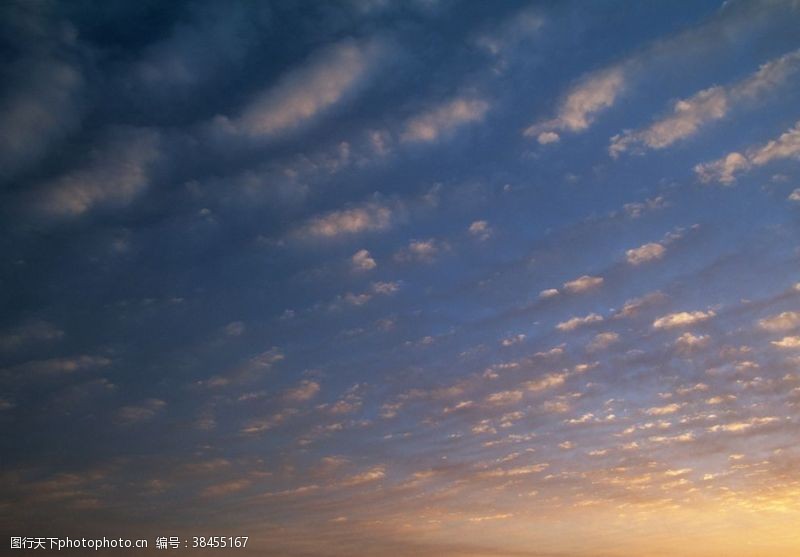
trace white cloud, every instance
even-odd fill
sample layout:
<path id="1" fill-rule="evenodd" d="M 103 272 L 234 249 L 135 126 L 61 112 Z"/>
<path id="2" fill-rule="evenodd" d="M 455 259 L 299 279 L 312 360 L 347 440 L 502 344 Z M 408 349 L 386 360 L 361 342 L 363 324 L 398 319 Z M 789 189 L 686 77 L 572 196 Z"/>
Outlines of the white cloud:
<path id="1" fill-rule="evenodd" d="M 562 284 L 565 290 L 572 293 L 581 293 L 598 287 L 603 284 L 604 280 L 602 277 L 599 277 L 584 275 L 574 280 Z"/>
<path id="2" fill-rule="evenodd" d="M 523 342 L 527 336 L 524 334 L 517 334 L 517 335 L 509 337 L 502 339 L 501 344 L 502 346 L 507 347 Z"/>
<path id="3" fill-rule="evenodd" d="M 637 265 L 662 258 L 665 253 L 665 249 L 664 246 L 658 243 L 648 243 L 636 248 L 630 249 L 626 251 L 627 262 L 633 265 Z"/>
<path id="4" fill-rule="evenodd" d="M 705 183 L 716 180 L 723 184 L 729 185 L 736 181 L 735 175 L 740 172 L 750 168 L 750 163 L 746 157 L 737 152 L 732 152 L 723 158 L 716 161 L 705 163 L 700 163 L 694 167 L 695 172 L 700 180 Z"/>
<path id="5" fill-rule="evenodd" d="M 604 349 L 619 341 L 620 337 L 618 333 L 612 332 L 606 332 L 597 334 L 587 348 L 594 351 Z"/>
<path id="6" fill-rule="evenodd" d="M 705 346 L 708 342 L 710 337 L 707 335 L 695 335 L 689 332 L 686 332 L 676 339 L 675 345 L 679 350 L 688 351 Z"/>
<path id="7" fill-rule="evenodd" d="M 719 424 L 708 428 L 708 432 L 729 432 L 736 433 L 748 430 L 754 427 L 766 425 L 773 423 L 778 422 L 780 418 L 774 417 L 757 417 L 741 422 L 733 422 L 725 424 Z"/>
<path id="8" fill-rule="evenodd" d="M 557 373 L 551 373 L 537 379 L 528 381 L 523 384 L 525 389 L 532 392 L 538 392 L 563 385 L 569 375 L 565 372 L 559 372 Z"/>
<path id="9" fill-rule="evenodd" d="M 286 392 L 284 396 L 286 399 L 295 402 L 302 402 L 310 400 L 318 394 L 321 388 L 318 382 L 310 380 L 303 380 L 300 384 Z"/>
<path id="10" fill-rule="evenodd" d="M 800 187 L 792 192 L 791 192 L 787 199 L 791 201 L 800 202 Z"/>
<path id="11" fill-rule="evenodd" d="M 724 118 L 733 107 L 752 100 L 784 83 L 790 75 L 800 67 L 800 51 L 794 51 L 781 57 L 764 64 L 754 73 L 745 79 L 728 87 L 715 86 L 701 91 L 689 98 L 675 102 L 671 115 L 655 122 L 647 128 L 636 131 L 627 131 L 611 138 L 610 154 L 615 157 L 628 150 L 639 151 L 643 148 L 660 149 L 667 147 L 680 140 L 694 135 L 701 128 L 710 122 Z"/>
<path id="12" fill-rule="evenodd" d="M 238 118 L 231 120 L 219 116 L 216 121 L 219 126 L 230 131 L 257 136 L 269 136 L 293 129 L 308 122 L 351 96 L 368 74 L 377 64 L 383 51 L 382 45 L 374 41 L 358 41 L 346 39 L 315 54 L 305 66 L 291 71 L 274 86 L 262 93 L 247 106 Z"/>
<path id="13" fill-rule="evenodd" d="M 341 486 L 349 487 L 352 486 L 359 485 L 384 479 L 386 475 L 386 467 L 383 465 L 377 465 L 359 474 L 354 475 L 342 481 Z"/>
<path id="14" fill-rule="evenodd" d="M 485 101 L 478 99 L 464 98 L 460 97 L 449 101 L 411 118 L 407 121 L 404 131 L 401 135 L 401 140 L 408 142 L 430 142 L 439 139 L 442 135 L 466 124 L 481 121 L 484 117 L 489 108 L 489 104 Z"/>
<path id="15" fill-rule="evenodd" d="M 377 263 L 366 249 L 361 249 L 351 256 L 351 263 L 354 270 L 361 271 L 366 271 L 371 270 L 377 267 Z"/>
<path id="16" fill-rule="evenodd" d="M 550 131 L 540 133 L 537 137 L 538 144 L 544 145 L 554 143 L 560 142 L 560 137 L 558 133 Z"/>
<path id="17" fill-rule="evenodd" d="M 624 212 L 631 218 L 640 218 L 647 212 L 666 207 L 668 204 L 663 196 L 656 196 L 658 197 L 647 199 L 643 202 L 636 202 L 626 203 L 623 207 Z"/>
<path id="18" fill-rule="evenodd" d="M 542 290 L 539 294 L 539 298 L 544 299 L 551 298 L 559 295 L 559 290 L 555 289 L 550 288 L 552 289 L 548 289 Z"/>
<path id="19" fill-rule="evenodd" d="M 670 404 L 658 407 L 652 407 L 644 411 L 647 415 L 656 416 L 667 415 L 672 414 L 680 410 L 682 406 L 677 403 Z"/>
<path id="20" fill-rule="evenodd" d="M 480 220 L 472 222 L 467 231 L 472 235 L 482 240 L 486 240 L 492 236 L 493 231 L 489 224 L 486 220 Z"/>
<path id="21" fill-rule="evenodd" d="M 650 127 L 640 131 L 627 131 L 612 137 L 609 152 L 615 159 L 619 154 L 632 149 L 639 150 L 644 146 L 654 149 L 662 149 L 679 140 L 694 134 L 701 126 L 710 121 L 723 118 L 728 110 L 728 97 L 725 90 L 720 87 L 713 87 L 699 92 L 688 99 L 677 101 L 674 106 L 672 115 L 654 123 Z"/>
<path id="22" fill-rule="evenodd" d="M 759 328 L 771 332 L 779 332 L 791 330 L 800 327 L 800 312 L 791 311 L 787 311 L 759 320 L 758 323 Z"/>
<path id="23" fill-rule="evenodd" d="M 486 402 L 491 405 L 496 406 L 514 404 L 520 401 L 523 395 L 522 391 L 514 390 L 510 390 L 493 393 L 486 397 Z"/>
<path id="24" fill-rule="evenodd" d="M 403 262 L 418 261 L 428 263 L 435 261 L 441 251 L 445 250 L 447 246 L 433 239 L 425 240 L 412 240 L 407 247 L 400 250 L 394 256 L 397 261 Z"/>
<path id="25" fill-rule="evenodd" d="M 367 231 L 379 231 L 387 229 L 391 226 L 393 218 L 393 212 L 390 207 L 377 203 L 368 203 L 361 206 L 329 212 L 309 219 L 296 233 L 301 237 L 324 238 L 332 238 L 344 235 L 349 235 Z"/>
<path id="26" fill-rule="evenodd" d="M 640 298 L 635 298 L 627 300 L 619 311 L 614 316 L 619 318 L 632 317 L 639 313 L 640 310 L 650 305 L 654 305 L 663 301 L 666 300 L 666 296 L 659 291 L 656 291 L 648 294 Z"/>
<path id="27" fill-rule="evenodd" d="M 780 348 L 791 349 L 795 349 L 800 348 L 800 336 L 787 336 L 778 341 L 772 341 L 771 344 L 775 346 Z"/>
<path id="28" fill-rule="evenodd" d="M 705 321 L 715 316 L 714 312 L 710 310 L 706 312 L 701 311 L 687 312 L 678 312 L 666 315 L 657 319 L 653 322 L 653 327 L 657 329 L 663 329 L 688 326 Z"/>
<path id="29" fill-rule="evenodd" d="M 572 88 L 561 102 L 555 118 L 534 124 L 527 128 L 524 133 L 527 136 L 541 136 L 546 133 L 558 130 L 566 130 L 577 132 L 587 129 L 594 120 L 597 114 L 612 106 L 625 87 L 625 72 L 622 66 L 615 66 L 610 68 L 594 73 Z"/>
<path id="30" fill-rule="evenodd" d="M 777 139 L 771 140 L 762 146 L 749 148 L 744 155 L 737 152 L 733 152 L 716 161 L 698 164 L 694 169 L 700 180 L 705 183 L 713 181 L 717 181 L 728 186 L 736 181 L 736 174 L 765 165 L 775 160 L 786 159 L 800 159 L 800 122 L 797 122 L 794 127 L 781 134 Z"/>
<path id="31" fill-rule="evenodd" d="M 93 151 L 90 163 L 83 168 L 68 173 L 44 185 L 38 207 L 41 212 L 47 215 L 61 217 L 77 217 L 97 207 L 123 207 L 130 203 L 149 186 L 148 172 L 151 165 L 159 156 L 158 148 L 159 136 L 155 131 L 142 129 L 118 131 L 102 148 Z"/>
<path id="32" fill-rule="evenodd" d="M 597 314 L 592 313 L 582 317 L 574 317 L 564 322 L 558 323 L 555 328 L 560 331 L 572 331 L 582 326 L 603 321 L 603 317 Z"/>

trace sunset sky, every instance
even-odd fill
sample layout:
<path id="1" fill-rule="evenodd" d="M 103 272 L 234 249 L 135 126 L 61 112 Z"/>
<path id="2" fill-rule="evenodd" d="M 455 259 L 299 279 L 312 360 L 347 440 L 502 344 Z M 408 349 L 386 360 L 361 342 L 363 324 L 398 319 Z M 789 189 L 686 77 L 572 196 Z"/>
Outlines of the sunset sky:
<path id="1" fill-rule="evenodd" d="M 484 2 L 447 0 L 104 2 L 31 0 L 0 2 L 0 541 L 7 552 L 10 536 L 171 536 L 248 535 L 248 549 L 216 553 L 182 548 L 163 555 L 498 557 L 796 557 L 800 550 L 800 3 L 794 0 Z"/>

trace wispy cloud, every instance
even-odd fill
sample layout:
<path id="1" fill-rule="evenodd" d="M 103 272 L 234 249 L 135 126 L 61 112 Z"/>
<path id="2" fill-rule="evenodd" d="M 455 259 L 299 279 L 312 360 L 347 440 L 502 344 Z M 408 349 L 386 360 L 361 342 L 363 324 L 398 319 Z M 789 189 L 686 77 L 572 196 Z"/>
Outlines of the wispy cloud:
<path id="1" fill-rule="evenodd" d="M 735 108 L 755 100 L 785 83 L 792 74 L 800 68 L 800 51 L 794 51 L 764 64 L 753 74 L 741 81 L 727 87 L 716 86 L 700 91 L 691 97 L 674 102 L 672 114 L 656 121 L 648 127 L 640 130 L 628 130 L 611 138 L 609 152 L 615 158 L 625 152 L 641 153 L 645 148 L 654 149 L 663 149 L 678 141 L 693 136 L 709 123 L 724 118 Z"/>
<path id="2" fill-rule="evenodd" d="M 693 167 L 700 181 L 705 183 L 716 181 L 724 185 L 730 185 L 736 182 L 736 175 L 748 171 L 753 168 L 764 166 L 776 160 L 787 159 L 800 159 L 800 121 L 795 126 L 779 136 L 779 137 L 760 146 L 747 149 L 744 153 L 732 152 L 718 160 L 699 164 Z"/>
<path id="3" fill-rule="evenodd" d="M 375 40 L 360 41 L 346 39 L 313 55 L 306 65 L 292 70 L 275 85 L 262 93 L 245 106 L 238 117 L 231 119 L 221 116 L 216 119 L 215 124 L 222 129 L 254 136 L 273 136 L 296 128 L 312 120 L 348 98 L 374 69 L 386 46 Z"/>

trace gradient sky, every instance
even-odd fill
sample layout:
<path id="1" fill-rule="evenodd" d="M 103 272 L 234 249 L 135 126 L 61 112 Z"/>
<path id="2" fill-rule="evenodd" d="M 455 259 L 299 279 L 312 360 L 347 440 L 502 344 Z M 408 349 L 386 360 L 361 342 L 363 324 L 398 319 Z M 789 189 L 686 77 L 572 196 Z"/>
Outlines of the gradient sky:
<path id="1" fill-rule="evenodd" d="M 0 304 L 0 530 L 7 536 L 155 536 L 250 535 L 249 555 L 312 556 L 634 557 L 788 557 L 800 554 L 800 54 L 800 5 L 797 1 L 527 2 L 344 0 L 337 2 L 1 2 L 0 7 Z"/>

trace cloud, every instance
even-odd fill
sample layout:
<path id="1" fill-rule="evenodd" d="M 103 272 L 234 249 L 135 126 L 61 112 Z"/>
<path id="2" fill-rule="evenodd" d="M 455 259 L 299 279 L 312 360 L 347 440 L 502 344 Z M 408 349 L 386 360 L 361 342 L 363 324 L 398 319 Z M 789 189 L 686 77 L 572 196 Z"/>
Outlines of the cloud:
<path id="1" fill-rule="evenodd" d="M 603 317 L 595 313 L 591 313 L 583 317 L 574 317 L 564 322 L 558 323 L 555 328 L 560 331 L 572 331 L 582 326 L 603 321 Z"/>
<path id="2" fill-rule="evenodd" d="M 394 213 L 391 208 L 382 204 L 373 202 L 356 207 L 333 211 L 311 218 L 295 232 L 297 236 L 308 238 L 333 238 L 345 235 L 351 235 L 368 231 L 380 231 L 388 229 L 392 225 Z"/>
<path id="3" fill-rule="evenodd" d="M 568 92 L 560 104 L 555 118 L 546 121 L 533 124 L 524 131 L 525 136 L 540 136 L 544 133 L 551 133 L 557 130 L 566 130 L 574 132 L 584 131 L 589 127 L 599 113 L 612 106 L 625 87 L 625 71 L 622 66 L 614 66 L 594 73 L 585 78 Z"/>
<path id="4" fill-rule="evenodd" d="M 539 298 L 544 299 L 551 298 L 555 297 L 559 295 L 559 290 L 551 288 L 552 289 L 548 289 L 542 290 L 539 294 Z"/>
<path id="5" fill-rule="evenodd" d="M 627 203 L 623 206 L 623 210 L 629 217 L 634 219 L 642 217 L 645 213 L 666 207 L 668 204 L 666 200 L 663 196 L 658 196 L 654 198 L 647 199 L 643 202 L 637 202 Z"/>
<path id="6" fill-rule="evenodd" d="M 243 133 L 253 136 L 273 136 L 296 128 L 307 123 L 350 97 L 377 65 L 384 50 L 383 45 L 375 41 L 360 41 L 346 39 L 311 56 L 305 66 L 292 70 L 274 86 L 261 93 L 244 108 L 239 116 L 231 120 L 223 116 L 217 117 L 216 124 L 221 128 L 237 133 Z"/>
<path id="7" fill-rule="evenodd" d="M 483 241 L 489 239 L 493 233 L 493 231 L 489 224 L 486 220 L 479 220 L 472 222 L 467 231 L 472 235 Z"/>
<path id="8" fill-rule="evenodd" d="M 491 30 L 480 35 L 476 40 L 476 44 L 494 56 L 501 56 L 517 44 L 537 35 L 545 21 L 537 8 L 529 7 L 524 7 Z"/>
<path id="9" fill-rule="evenodd" d="M 764 318 L 758 321 L 758 327 L 769 332 L 779 332 L 791 330 L 800 327 L 800 312 L 792 311 L 788 311 Z"/>
<path id="10" fill-rule="evenodd" d="M 689 332 L 686 332 L 676 339 L 675 346 L 682 351 L 687 352 L 697 348 L 700 348 L 708 344 L 710 337 L 707 335 L 695 335 Z"/>
<path id="11" fill-rule="evenodd" d="M 791 192 L 787 199 L 791 201 L 800 202 L 800 187 L 792 192 Z"/>
<path id="12" fill-rule="evenodd" d="M 751 168 L 763 166 L 775 160 L 786 159 L 800 159 L 800 120 L 791 128 L 782 134 L 777 139 L 771 140 L 762 146 L 749 148 L 744 154 L 733 152 L 718 160 L 699 164 L 694 167 L 695 172 L 700 180 L 705 183 L 717 181 L 725 185 L 730 185 L 736 181 L 736 174 L 750 170 Z"/>
<path id="13" fill-rule="evenodd" d="M 566 291 L 572 293 L 581 293 L 598 287 L 603 284 L 604 280 L 602 277 L 597 277 L 586 275 L 584 275 L 574 280 L 563 283 L 563 286 Z"/>
<path id="14" fill-rule="evenodd" d="M 366 271 L 371 270 L 377 267 L 377 263 L 366 249 L 361 249 L 354 254 L 351 258 L 351 263 L 354 270 L 359 271 Z"/>
<path id="15" fill-rule="evenodd" d="M 465 124 L 482 121 L 490 106 L 485 100 L 463 97 L 457 97 L 411 118 L 405 123 L 405 128 L 400 137 L 403 142 L 431 142 Z"/>
<path id="16" fill-rule="evenodd" d="M 447 245 L 434 239 L 429 239 L 425 240 L 412 240 L 407 247 L 402 249 L 395 254 L 394 258 L 399 262 L 406 262 L 417 261 L 427 263 L 431 263 L 435 261 L 440 253 L 447 249 Z"/>
<path id="17" fill-rule="evenodd" d="M 714 312 L 710 310 L 706 312 L 701 311 L 685 312 L 678 312 L 666 315 L 657 319 L 653 322 L 653 327 L 657 329 L 664 329 L 689 326 L 705 321 L 715 316 Z"/>
<path id="18" fill-rule="evenodd" d="M 117 421 L 122 424 L 129 425 L 144 422 L 151 420 L 164 409 L 167 403 L 162 400 L 154 398 L 150 398 L 137 405 L 124 406 L 117 412 Z"/>
<path id="19" fill-rule="evenodd" d="M 27 345 L 39 342 L 49 342 L 62 339 L 65 333 L 50 323 L 43 321 L 32 321 L 10 330 L 0 333 L 0 351 L 11 351 Z"/>
<path id="20" fill-rule="evenodd" d="M 522 391 L 514 390 L 508 390 L 494 393 L 487 396 L 486 399 L 487 404 L 494 406 L 503 406 L 517 403 L 521 400 L 523 395 Z"/>
<path id="21" fill-rule="evenodd" d="M 654 123 L 650 127 L 640 131 L 626 131 L 619 135 L 612 136 L 609 148 L 610 155 L 615 158 L 622 153 L 633 149 L 641 153 L 641 145 L 654 149 L 662 149 L 679 140 L 694 134 L 707 122 L 723 118 L 728 113 L 728 97 L 724 89 L 720 87 L 713 87 L 699 92 L 688 99 L 677 101 L 674 106 L 672 115 Z"/>
<path id="22" fill-rule="evenodd" d="M 98 207 L 120 208 L 129 204 L 149 186 L 149 168 L 159 156 L 159 136 L 157 132 L 145 129 L 126 129 L 115 132 L 103 146 L 96 149 L 91 153 L 90 161 L 82 168 L 67 173 L 43 185 L 40 191 L 37 207 L 42 214 L 53 217 L 76 218 Z"/>
<path id="23" fill-rule="evenodd" d="M 235 321 L 227 324 L 223 329 L 226 336 L 236 337 L 241 336 L 245 332 L 246 328 L 245 324 L 240 321 Z"/>
<path id="24" fill-rule="evenodd" d="M 246 479 L 238 479 L 206 487 L 202 493 L 205 497 L 213 497 L 211 498 L 221 497 L 244 490 L 252 485 L 252 480 Z"/>
<path id="25" fill-rule="evenodd" d="M 0 136 L 0 176 L 4 177 L 42 157 L 53 143 L 64 138 L 78 127 L 80 120 L 79 99 L 84 87 L 84 80 L 79 70 L 70 64 L 54 59 L 44 58 L 36 60 L 27 59 L 21 64 L 18 77 L 6 84 L 16 83 L 18 89 L 5 97 L 0 106 L 0 128 L 3 132 Z"/>
<path id="26" fill-rule="evenodd" d="M 384 479 L 386 476 L 386 469 L 385 465 L 377 465 L 361 473 L 349 477 L 342 481 L 339 485 L 345 487 L 360 485 Z"/>
<path id="27" fill-rule="evenodd" d="M 6 369 L 14 374 L 23 375 L 33 374 L 42 375 L 52 375 L 69 374 L 81 371 L 109 366 L 113 362 L 108 358 L 103 356 L 83 355 L 78 356 L 54 358 L 49 359 L 29 361 Z"/>
<path id="28" fill-rule="evenodd" d="M 648 243 L 636 248 L 630 249 L 626 251 L 626 260 L 632 265 L 639 265 L 648 262 L 660 259 L 662 258 L 666 251 L 663 245 L 659 243 Z"/>
<path id="29" fill-rule="evenodd" d="M 794 51 L 762 65 L 755 73 L 743 80 L 728 87 L 715 86 L 701 91 L 689 98 L 676 101 L 671 115 L 655 122 L 647 128 L 636 131 L 626 131 L 611 138 L 610 153 L 613 157 L 630 150 L 641 152 L 643 148 L 660 149 L 667 147 L 678 141 L 694 135 L 703 127 L 709 123 L 724 118 L 734 106 L 757 99 L 761 95 L 783 84 L 800 66 L 800 51 Z"/>
<path id="30" fill-rule="evenodd" d="M 778 341 L 772 341 L 771 344 L 775 346 L 780 348 L 791 349 L 795 349 L 800 348 L 800 336 L 787 336 Z"/>
<path id="31" fill-rule="evenodd" d="M 312 399 L 320 392 L 320 385 L 318 382 L 309 380 L 303 380 L 299 385 L 287 391 L 284 395 L 284 399 L 294 402 L 304 402 Z"/>
<path id="32" fill-rule="evenodd" d="M 559 134 L 552 131 L 541 132 L 537 137 L 538 144 L 545 145 L 559 142 L 560 138 Z"/>
<path id="33" fill-rule="evenodd" d="M 673 414 L 681 409 L 682 405 L 677 403 L 670 404 L 658 407 L 652 407 L 646 410 L 645 409 L 645 414 L 653 416 L 659 416 Z"/>
<path id="34" fill-rule="evenodd" d="M 632 317 L 638 314 L 643 308 L 660 303 L 666 300 L 666 296 L 659 291 L 656 291 L 639 298 L 635 298 L 627 300 L 619 311 L 614 316 L 618 318 L 623 318 Z"/>
<path id="35" fill-rule="evenodd" d="M 538 379 L 525 382 L 523 386 L 529 391 L 534 392 L 538 392 L 563 385 L 569 375 L 565 372 L 560 372 L 558 373 L 554 373 L 548 374 Z"/>
<path id="36" fill-rule="evenodd" d="M 729 432 L 736 433 L 749 430 L 755 427 L 771 424 L 780 421 L 778 417 L 755 417 L 748 420 L 740 422 L 733 422 L 725 424 L 720 424 L 712 426 L 708 428 L 708 432 Z"/>
<path id="37" fill-rule="evenodd" d="M 503 339 L 502 338 L 501 345 L 507 347 L 523 342 L 527 336 L 524 334 L 517 334 L 517 335 Z"/>
<path id="38" fill-rule="evenodd" d="M 597 334 L 587 348 L 590 350 L 595 351 L 604 349 L 619 341 L 620 337 L 618 333 L 612 332 L 606 332 Z"/>

